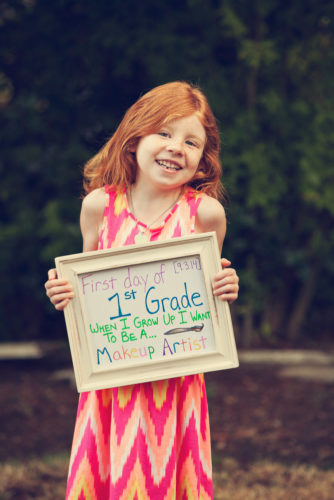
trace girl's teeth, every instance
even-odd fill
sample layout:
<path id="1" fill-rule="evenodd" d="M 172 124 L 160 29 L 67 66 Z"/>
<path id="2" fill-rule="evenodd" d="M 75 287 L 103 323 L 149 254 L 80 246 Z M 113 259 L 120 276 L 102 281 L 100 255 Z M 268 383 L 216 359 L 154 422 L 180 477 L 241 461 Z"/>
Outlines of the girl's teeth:
<path id="1" fill-rule="evenodd" d="M 168 162 L 159 161 L 158 159 L 158 164 L 163 167 L 171 170 L 177 170 L 180 168 L 176 165 L 172 164 Z"/>

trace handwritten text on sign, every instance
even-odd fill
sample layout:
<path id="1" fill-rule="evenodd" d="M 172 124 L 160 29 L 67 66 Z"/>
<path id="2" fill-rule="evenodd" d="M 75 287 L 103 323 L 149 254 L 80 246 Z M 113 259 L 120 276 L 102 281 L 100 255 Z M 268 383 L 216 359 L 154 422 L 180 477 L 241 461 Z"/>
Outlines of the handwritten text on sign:
<path id="1" fill-rule="evenodd" d="M 215 344 L 203 274 L 199 256 L 192 256 L 176 260 L 174 259 L 141 264 L 78 275 L 80 293 L 86 308 L 86 326 L 89 336 L 91 354 L 96 368 L 109 370 L 113 364 L 122 365 L 137 363 L 150 360 L 165 360 L 177 357 L 208 353 L 215 350 Z"/>

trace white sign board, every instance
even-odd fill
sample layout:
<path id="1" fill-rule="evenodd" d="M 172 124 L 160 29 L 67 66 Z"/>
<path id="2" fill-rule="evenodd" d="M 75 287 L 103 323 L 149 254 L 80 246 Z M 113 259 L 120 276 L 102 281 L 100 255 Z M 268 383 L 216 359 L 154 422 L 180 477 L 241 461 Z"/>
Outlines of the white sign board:
<path id="1" fill-rule="evenodd" d="M 65 315 L 78 391 L 85 391 L 174 377 L 194 373 L 236 367 L 238 362 L 228 305 L 213 297 L 211 282 L 221 266 L 215 232 L 163 241 L 56 258 L 58 277 L 67 277 L 74 287 L 75 297 L 65 309 Z"/>

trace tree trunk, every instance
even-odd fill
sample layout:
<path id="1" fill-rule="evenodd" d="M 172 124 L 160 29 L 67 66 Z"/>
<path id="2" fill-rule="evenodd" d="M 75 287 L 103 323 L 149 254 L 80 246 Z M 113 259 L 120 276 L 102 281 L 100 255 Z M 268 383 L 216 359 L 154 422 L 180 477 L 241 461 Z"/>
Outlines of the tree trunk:
<path id="1" fill-rule="evenodd" d="M 312 269 L 310 277 L 306 284 L 302 287 L 295 303 L 295 305 L 288 321 L 286 332 L 287 339 L 291 340 L 295 340 L 299 335 L 301 328 L 303 322 L 308 310 L 313 297 L 316 283 L 321 267 L 320 261 L 319 260 Z"/>

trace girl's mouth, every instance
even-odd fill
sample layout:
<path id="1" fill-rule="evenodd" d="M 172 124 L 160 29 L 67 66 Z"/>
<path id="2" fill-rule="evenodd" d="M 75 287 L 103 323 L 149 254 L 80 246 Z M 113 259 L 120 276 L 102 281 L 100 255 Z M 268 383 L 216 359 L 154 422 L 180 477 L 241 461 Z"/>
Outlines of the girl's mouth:
<path id="1" fill-rule="evenodd" d="M 156 161 L 160 167 L 161 166 L 166 169 L 168 170 L 175 171 L 181 170 L 182 168 L 180 165 L 174 162 L 167 160 L 156 160 Z"/>

